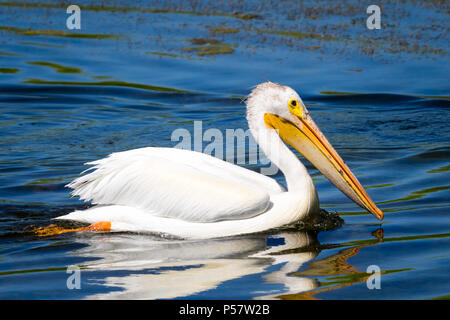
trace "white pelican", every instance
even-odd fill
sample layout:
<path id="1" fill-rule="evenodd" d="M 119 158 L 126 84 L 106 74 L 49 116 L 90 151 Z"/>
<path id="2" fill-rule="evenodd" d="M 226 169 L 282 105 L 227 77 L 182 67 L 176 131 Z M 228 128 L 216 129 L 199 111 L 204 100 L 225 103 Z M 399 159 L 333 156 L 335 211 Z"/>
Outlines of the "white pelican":
<path id="1" fill-rule="evenodd" d="M 268 245 L 268 235 L 261 234 L 249 237 L 232 237 L 211 239 L 167 240 L 150 237 L 146 235 L 122 234 L 107 238 L 87 237 L 78 238 L 76 242 L 84 245 L 72 253 L 85 259 L 83 272 L 106 270 L 105 277 L 101 279 L 105 285 L 122 289 L 85 296 L 88 299 L 171 299 L 187 296 L 217 288 L 221 283 L 253 274 L 261 274 L 267 283 L 278 284 L 281 290 L 275 291 L 271 288 L 258 287 L 257 299 L 273 299 L 279 294 L 297 293 L 316 289 L 319 284 L 316 279 L 302 276 L 292 276 L 291 273 L 299 270 L 302 265 L 316 257 L 318 253 L 311 244 L 315 243 L 314 237 L 305 232 L 293 231 L 289 232 L 277 232 L 275 237 L 283 241 L 275 246 Z M 112 270 L 129 270 L 129 274 L 115 274 Z M 274 271 L 267 273 L 269 266 L 277 266 Z M 251 284 L 248 291 L 252 289 Z"/>
<path id="2" fill-rule="evenodd" d="M 356 178 L 313 121 L 299 95 L 289 87 L 269 82 L 257 85 L 246 100 L 248 125 L 255 139 L 268 158 L 282 171 L 286 179 L 287 191 L 271 178 L 199 152 L 178 149 L 149 147 L 114 153 L 107 157 L 90 163 L 92 171 L 74 180 L 67 186 L 74 189 L 73 194 L 96 205 L 86 210 L 73 212 L 57 218 L 93 224 L 88 230 L 100 230 L 146 232 L 167 234 L 184 238 L 211 238 L 258 232 L 295 222 L 319 211 L 319 202 L 315 186 L 305 167 L 282 141 L 283 140 L 302 154 L 338 188 L 353 201 L 382 220 L 383 212 L 375 205 Z"/>

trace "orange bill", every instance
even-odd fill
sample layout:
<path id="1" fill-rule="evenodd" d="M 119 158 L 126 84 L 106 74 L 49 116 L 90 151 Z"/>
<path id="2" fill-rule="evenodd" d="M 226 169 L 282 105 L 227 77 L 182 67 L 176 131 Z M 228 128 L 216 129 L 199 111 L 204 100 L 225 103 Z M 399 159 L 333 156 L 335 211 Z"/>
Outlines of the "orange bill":
<path id="1" fill-rule="evenodd" d="M 264 118 L 265 122 L 268 126 L 278 130 L 280 137 L 287 143 L 293 147 L 307 159 L 328 179 L 341 191 L 357 204 L 371 213 L 381 221 L 383 218 L 383 212 L 376 206 L 358 180 L 332 146 L 328 141 L 309 115 L 301 116 L 294 115 L 294 122 L 289 121 L 281 117 L 266 112 Z"/>

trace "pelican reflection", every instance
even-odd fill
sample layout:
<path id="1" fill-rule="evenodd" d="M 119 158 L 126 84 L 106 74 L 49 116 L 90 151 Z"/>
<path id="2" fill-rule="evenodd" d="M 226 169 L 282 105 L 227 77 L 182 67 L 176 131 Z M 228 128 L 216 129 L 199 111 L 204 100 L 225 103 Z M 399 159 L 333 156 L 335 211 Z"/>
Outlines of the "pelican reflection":
<path id="1" fill-rule="evenodd" d="M 97 272 L 96 281 L 98 282 L 98 274 L 106 274 L 101 281 L 107 286 L 115 288 L 109 292 L 90 295 L 86 299 L 170 299 L 189 296 L 213 289 L 227 281 L 254 274 L 262 274 L 263 283 L 274 283 L 283 285 L 280 290 L 263 289 L 270 286 L 259 285 L 250 289 L 249 295 L 270 298 L 285 292 L 302 292 L 317 288 L 319 282 L 308 277 L 289 276 L 307 262 L 316 257 L 319 251 L 316 237 L 314 233 L 297 232 L 282 232 L 274 234 L 259 234 L 237 237 L 196 240 L 172 240 L 128 233 L 98 234 L 83 234 L 78 240 L 86 246 L 73 252 L 74 255 L 88 258 L 88 263 L 83 264 L 84 278 L 89 279 L 89 272 Z M 275 271 L 267 272 L 268 267 L 276 267 Z"/>

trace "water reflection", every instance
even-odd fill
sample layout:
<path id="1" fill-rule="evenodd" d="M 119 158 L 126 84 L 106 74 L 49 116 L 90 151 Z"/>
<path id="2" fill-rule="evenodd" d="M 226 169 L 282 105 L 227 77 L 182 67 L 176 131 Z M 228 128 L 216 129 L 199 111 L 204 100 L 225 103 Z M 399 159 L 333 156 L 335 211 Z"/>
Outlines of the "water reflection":
<path id="1" fill-rule="evenodd" d="M 379 228 L 371 234 L 377 239 L 366 244 L 354 246 L 340 250 L 338 253 L 316 261 L 311 262 L 306 270 L 299 272 L 294 272 L 291 276 L 298 276 L 302 277 L 307 276 L 331 276 L 331 281 L 320 283 L 321 288 L 314 288 L 308 292 L 305 293 L 301 291 L 293 294 L 286 294 L 277 296 L 277 298 L 290 300 L 295 299 L 316 299 L 315 295 L 322 292 L 335 290 L 366 281 L 371 274 L 359 270 L 348 262 L 348 259 L 358 254 L 362 248 L 376 245 L 383 242 L 383 229 Z M 389 271 L 380 271 L 381 274 L 389 273 Z M 399 270 L 391 270 L 390 272 L 401 271 Z"/>
<path id="2" fill-rule="evenodd" d="M 249 275 L 267 272 L 267 267 L 279 265 L 278 270 L 262 275 L 267 283 L 283 284 L 284 288 L 281 292 L 301 292 L 314 289 L 318 286 L 317 280 L 306 277 L 289 276 L 307 262 L 316 257 L 319 251 L 316 235 L 305 232 L 284 232 L 273 235 L 261 234 L 245 237 L 203 240 L 164 240 L 143 235 L 127 234 L 103 235 L 87 236 L 79 240 L 87 246 L 73 253 L 78 256 L 99 259 L 84 266 L 83 272 L 106 270 L 112 274 L 116 271 L 126 270 L 127 275 L 120 273 L 116 276 L 107 276 L 104 280 L 104 285 L 120 288 L 120 290 L 87 296 L 88 299 L 167 299 L 187 296 L 215 288 L 226 281 L 243 277 Z M 262 298 L 270 298 L 274 296 L 263 294 Z"/>
<path id="3" fill-rule="evenodd" d="M 227 281 L 251 275 L 261 276 L 264 285 L 256 288 L 246 288 L 254 299 L 317 299 L 317 294 L 331 291 L 354 285 L 366 281 L 371 274 L 350 264 L 348 259 L 357 255 L 361 249 L 383 243 L 383 229 L 379 228 L 372 233 L 373 239 L 364 240 L 361 244 L 354 245 L 341 249 L 337 253 L 317 259 L 322 249 L 329 247 L 318 242 L 316 233 L 310 232 L 288 231 L 272 234 L 261 234 L 227 238 L 203 240 L 171 240 L 154 237 L 126 233 L 112 234 L 82 234 L 78 241 L 86 245 L 72 254 L 94 261 L 83 265 L 83 272 L 106 272 L 106 276 L 101 279 L 102 285 L 113 289 L 103 293 L 96 293 L 85 297 L 89 299 L 168 299 L 188 297 L 216 288 Z M 381 270 L 381 275 L 408 270 Z"/>

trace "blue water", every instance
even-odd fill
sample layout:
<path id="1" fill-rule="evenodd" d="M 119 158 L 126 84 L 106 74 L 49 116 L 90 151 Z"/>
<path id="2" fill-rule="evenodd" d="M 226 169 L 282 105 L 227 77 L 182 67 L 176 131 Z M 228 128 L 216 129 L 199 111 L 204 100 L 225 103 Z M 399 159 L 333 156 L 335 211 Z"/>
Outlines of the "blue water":
<path id="1" fill-rule="evenodd" d="M 382 2 L 382 30 L 366 29 L 366 5 L 358 2 L 266 1 L 147 1 L 77 1 L 81 8 L 81 30 L 67 30 L 65 4 L 50 1 L 0 2 L 0 299 L 179 299 L 424 299 L 447 298 L 450 290 L 449 150 L 450 64 L 448 45 L 449 3 L 437 1 Z M 86 168 L 83 164 L 114 152 L 148 146 L 176 146 L 170 135 L 175 129 L 185 128 L 193 133 L 193 122 L 201 119 L 204 129 L 247 129 L 243 100 L 253 86 L 267 80 L 289 85 L 300 93 L 313 118 L 386 216 L 382 223 L 352 203 L 301 157 L 315 181 L 323 209 L 338 213 L 345 223 L 333 228 L 296 226 L 254 235 L 200 241 L 167 239 L 150 235 L 126 233 L 70 233 L 40 238 L 31 233 L 32 226 L 48 226 L 56 216 L 90 206 L 72 197 L 65 186 Z M 381 289 L 368 289 L 368 266 L 379 266 Z M 68 289 L 68 266 L 80 267 L 80 289 Z M 260 165 L 242 164 L 256 171 Z M 284 184 L 281 173 L 274 177 Z"/>

